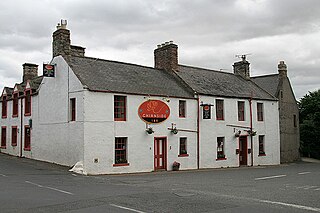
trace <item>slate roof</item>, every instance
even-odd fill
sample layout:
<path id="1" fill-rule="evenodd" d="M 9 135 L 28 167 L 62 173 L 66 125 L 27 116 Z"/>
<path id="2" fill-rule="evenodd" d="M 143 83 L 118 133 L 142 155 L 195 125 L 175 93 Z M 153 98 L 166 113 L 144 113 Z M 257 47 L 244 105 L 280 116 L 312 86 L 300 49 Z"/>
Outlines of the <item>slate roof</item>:
<path id="1" fill-rule="evenodd" d="M 261 76 L 251 77 L 251 81 L 252 80 L 258 85 L 262 88 L 267 91 L 271 94 L 275 96 L 277 95 L 278 86 L 279 82 L 279 74 L 271 74 L 273 75 L 269 75 Z"/>
<path id="2" fill-rule="evenodd" d="M 192 89 L 196 91 L 200 94 L 207 95 L 224 97 L 247 98 L 251 97 L 255 99 L 272 100 L 276 100 L 276 98 L 261 88 L 251 80 L 247 80 L 239 76 L 232 73 L 223 72 L 200 68 L 187 66 L 183 65 L 179 65 L 179 72 L 175 73 L 186 82 Z"/>
<path id="3" fill-rule="evenodd" d="M 88 57 L 83 57 L 71 56 L 70 59 L 69 64 L 72 69 L 83 85 L 87 86 L 89 90 L 96 91 L 105 91 L 119 93 L 121 93 L 151 95 L 167 96 L 176 97 L 193 98 L 192 90 L 183 83 L 178 77 L 163 70 L 156 69 L 149 67 L 131 64 Z"/>

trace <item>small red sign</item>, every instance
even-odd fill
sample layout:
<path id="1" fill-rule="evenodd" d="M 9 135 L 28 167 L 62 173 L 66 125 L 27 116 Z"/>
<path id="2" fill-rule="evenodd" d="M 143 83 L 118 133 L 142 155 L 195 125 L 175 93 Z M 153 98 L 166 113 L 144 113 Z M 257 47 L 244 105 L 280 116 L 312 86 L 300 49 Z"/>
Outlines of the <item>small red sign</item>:
<path id="1" fill-rule="evenodd" d="M 144 122 L 149 123 L 159 123 L 164 121 L 169 117 L 170 113 L 170 109 L 167 104 L 159 100 L 148 100 L 140 105 L 138 111 L 139 116 Z"/>

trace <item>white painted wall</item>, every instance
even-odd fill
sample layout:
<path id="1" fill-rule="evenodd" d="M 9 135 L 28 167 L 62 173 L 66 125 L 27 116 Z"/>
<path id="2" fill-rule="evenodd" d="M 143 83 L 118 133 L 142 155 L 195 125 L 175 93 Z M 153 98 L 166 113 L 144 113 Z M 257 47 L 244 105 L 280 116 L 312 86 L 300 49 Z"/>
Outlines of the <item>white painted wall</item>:
<path id="1" fill-rule="evenodd" d="M 196 123 L 197 103 L 195 99 L 190 100 L 186 100 L 187 106 L 187 118 L 179 118 L 178 113 L 178 104 L 180 99 L 170 98 L 168 105 L 171 111 L 170 117 L 162 123 L 149 125 L 154 129 L 155 133 L 151 135 L 146 134 L 146 124 L 138 117 L 138 107 L 146 100 L 144 96 L 131 95 L 127 95 L 127 121 L 113 121 L 113 100 L 115 94 L 108 93 L 88 92 L 85 92 L 85 120 L 84 129 L 85 133 L 84 152 L 84 167 L 86 172 L 90 174 L 119 173 L 149 172 L 154 170 L 154 137 L 167 137 L 167 149 L 168 153 L 167 160 L 168 170 L 172 170 L 172 164 L 175 160 L 181 163 L 181 169 L 194 169 L 197 167 L 196 154 L 196 140 L 197 134 L 194 132 L 184 132 L 180 131 L 177 135 L 172 134 L 167 128 L 171 127 L 171 123 L 175 123 L 178 129 L 183 129 L 196 130 Z M 113 167 L 115 153 L 114 149 L 115 137 L 128 137 L 127 152 L 128 166 Z M 178 157 L 179 151 L 179 137 L 188 137 L 188 151 L 189 157 Z M 152 99 L 162 100 L 162 97 L 152 97 Z M 94 158 L 98 158 L 98 163 L 94 163 Z"/>
<path id="2" fill-rule="evenodd" d="M 239 155 L 235 152 L 239 147 L 239 138 L 235 137 L 235 131 L 241 130 L 241 135 L 247 135 L 246 128 L 233 127 L 227 125 L 250 127 L 250 105 L 248 99 L 238 99 L 218 97 L 201 96 L 200 101 L 207 104 L 213 104 L 211 111 L 212 114 L 211 119 L 202 119 L 202 108 L 201 106 L 200 121 L 200 168 L 239 167 Z M 275 165 L 280 163 L 279 159 L 280 153 L 279 122 L 278 101 L 260 101 L 252 100 L 253 130 L 257 132 L 257 136 L 253 136 L 253 161 L 254 165 Z M 226 157 L 226 160 L 217 160 L 217 137 L 225 137 L 224 149 Z M 222 121 L 216 120 L 216 99 L 220 99 L 224 100 L 224 120 Z M 258 156 L 258 135 L 265 135 L 265 146 L 266 156 Z M 245 121 L 238 121 L 238 101 L 245 101 Z M 264 122 L 257 122 L 257 102 L 260 102 L 264 104 Z M 248 136 L 248 149 L 251 149 L 251 138 Z M 251 154 L 248 154 L 248 165 L 251 165 Z"/>

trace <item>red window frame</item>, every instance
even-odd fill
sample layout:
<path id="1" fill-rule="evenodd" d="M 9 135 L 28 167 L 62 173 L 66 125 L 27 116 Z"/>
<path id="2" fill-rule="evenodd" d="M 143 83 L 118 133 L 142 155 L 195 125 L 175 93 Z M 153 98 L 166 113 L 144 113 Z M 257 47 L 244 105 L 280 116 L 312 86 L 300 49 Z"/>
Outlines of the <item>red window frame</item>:
<path id="1" fill-rule="evenodd" d="M 70 112 L 71 114 L 70 121 L 76 121 L 76 98 L 71 98 L 70 101 Z"/>
<path id="2" fill-rule="evenodd" d="M 263 135 L 259 135 L 258 139 L 259 147 L 259 156 L 263 156 L 267 155 L 265 153 L 265 136 Z"/>
<path id="3" fill-rule="evenodd" d="M 2 97 L 2 118 L 7 118 L 7 97 L 8 96 L 4 95 Z"/>
<path id="4" fill-rule="evenodd" d="M 17 126 L 12 126 L 11 137 L 11 145 L 13 146 L 17 146 L 17 145 L 18 133 L 17 135 L 18 131 Z"/>
<path id="5" fill-rule="evenodd" d="M 6 131 L 6 126 L 2 126 L 1 129 L 1 147 L 0 148 L 2 149 L 6 149 L 6 141 L 7 139 L 6 134 L 7 136 Z"/>
<path id="6" fill-rule="evenodd" d="M 224 100 L 220 99 L 216 99 L 216 120 L 224 120 Z"/>
<path id="7" fill-rule="evenodd" d="M 114 120 L 117 121 L 126 121 L 126 96 L 114 96 Z"/>
<path id="8" fill-rule="evenodd" d="M 24 132 L 24 150 L 26 151 L 30 151 L 31 149 L 31 129 L 29 125 L 25 125 Z"/>
<path id="9" fill-rule="evenodd" d="M 186 101 L 184 100 L 179 100 L 179 117 L 181 118 L 185 118 L 186 116 Z"/>
<path id="10" fill-rule="evenodd" d="M 126 166 L 130 164 L 128 164 L 127 155 L 127 137 L 116 137 L 115 140 L 115 160 L 113 166 Z"/>
<path id="11" fill-rule="evenodd" d="M 13 105 L 12 112 L 12 117 L 18 117 L 18 102 L 19 104 L 18 99 L 18 92 L 14 92 L 16 93 L 13 93 L 13 103 L 12 107 Z"/>
<path id="12" fill-rule="evenodd" d="M 225 141 L 225 137 L 217 137 L 217 160 L 223 160 L 227 159 L 225 158 L 224 145 Z"/>
<path id="13" fill-rule="evenodd" d="M 238 101 L 238 121 L 245 121 L 245 102 L 243 101 Z"/>
<path id="14" fill-rule="evenodd" d="M 263 111 L 263 103 L 257 103 L 257 120 L 259 121 L 263 121 L 264 120 Z"/>
<path id="15" fill-rule="evenodd" d="M 187 150 L 187 138 L 185 137 L 181 137 L 179 140 L 179 153 L 178 157 L 185 157 L 189 156 Z"/>
<path id="16" fill-rule="evenodd" d="M 27 89 L 26 91 L 25 89 L 25 116 L 30 116 L 31 114 L 31 89 Z"/>

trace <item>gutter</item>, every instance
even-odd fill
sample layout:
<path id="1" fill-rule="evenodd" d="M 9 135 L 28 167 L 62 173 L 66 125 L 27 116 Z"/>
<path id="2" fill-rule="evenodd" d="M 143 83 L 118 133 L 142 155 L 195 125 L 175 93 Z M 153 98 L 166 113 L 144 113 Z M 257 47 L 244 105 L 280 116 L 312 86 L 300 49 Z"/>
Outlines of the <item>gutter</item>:
<path id="1" fill-rule="evenodd" d="M 20 152 L 19 156 L 21 159 L 22 155 L 22 151 L 23 137 L 22 138 L 23 132 L 23 98 L 19 99 L 21 100 L 20 113 Z"/>
<path id="2" fill-rule="evenodd" d="M 197 109 L 197 169 L 200 169 L 200 99 L 198 94 L 197 101 L 198 106 Z"/>

